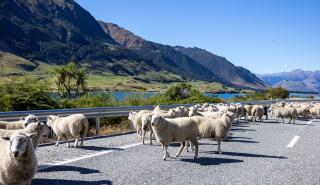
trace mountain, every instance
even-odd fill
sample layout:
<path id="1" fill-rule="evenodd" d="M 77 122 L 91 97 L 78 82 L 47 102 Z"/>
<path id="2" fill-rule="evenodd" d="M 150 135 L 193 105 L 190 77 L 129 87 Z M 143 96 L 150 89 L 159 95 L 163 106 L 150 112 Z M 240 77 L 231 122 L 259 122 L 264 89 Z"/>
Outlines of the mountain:
<path id="1" fill-rule="evenodd" d="M 241 67 L 237 67 L 224 58 L 213 54 L 202 49 L 196 48 L 173 47 L 168 45 L 164 45 L 146 40 L 123 28 L 113 23 L 107 23 L 100 21 L 101 26 L 105 31 L 109 35 L 122 46 L 134 52 L 147 60 L 151 60 L 156 65 L 170 71 L 181 74 L 183 76 L 193 77 L 207 80 L 209 79 L 231 86 L 243 88 L 266 88 L 262 81 L 249 71 Z M 211 79 L 207 77 L 211 75 Z M 200 76 L 194 76 L 196 75 L 202 75 Z"/>
<path id="2" fill-rule="evenodd" d="M 0 50 L 11 53 L 17 56 L 22 57 L 32 62 L 37 65 L 36 61 L 40 61 L 51 64 L 65 64 L 72 60 L 78 62 L 79 65 L 86 66 L 90 71 L 98 73 L 105 72 L 109 72 L 122 75 L 137 75 L 146 71 L 159 70 L 159 69 L 143 60 L 132 52 L 122 47 L 107 34 L 103 30 L 93 16 L 75 2 L 71 0 L 2 0 L 0 5 Z"/>
<path id="3" fill-rule="evenodd" d="M 266 87 L 263 81 L 262 81 L 255 75 L 248 70 L 242 67 L 237 67 L 225 58 L 220 56 L 218 56 L 203 49 L 195 47 L 193 48 L 187 48 L 178 46 L 174 48 L 191 58 L 197 61 L 204 66 L 205 66 L 214 74 L 222 78 L 233 86 L 241 87 L 260 88 L 264 88 Z"/>
<path id="4" fill-rule="evenodd" d="M 195 79 L 209 81 L 214 81 L 222 83 L 227 83 L 198 62 L 186 56 L 182 53 L 176 50 L 170 46 L 152 42 L 148 41 L 117 25 L 112 23 L 107 23 L 99 21 L 101 26 L 105 31 L 109 35 L 122 46 L 134 52 L 138 55 L 142 57 L 143 59 L 151 61 L 154 65 L 172 72 L 181 75 L 187 79 Z"/>
<path id="5" fill-rule="evenodd" d="M 200 52 L 196 50 L 190 53 L 188 48 L 176 47 L 161 44 L 146 40 L 115 24 L 99 22 L 87 11 L 73 0 L 0 0 L 0 76 L 20 75 L 37 71 L 37 74 L 45 74 L 47 70 L 53 72 L 55 65 L 63 65 L 71 61 L 76 62 L 78 66 L 86 67 L 91 74 L 100 75 L 110 74 L 132 77 L 136 80 L 150 83 L 150 81 L 167 83 L 176 81 L 197 80 L 208 82 L 217 82 L 226 86 L 246 88 L 261 88 L 265 86 L 249 71 L 240 67 L 236 67 L 224 58 L 216 56 L 208 52 Z"/>
<path id="6" fill-rule="evenodd" d="M 271 74 L 261 74 L 257 76 L 260 78 L 266 83 L 272 86 L 280 86 L 292 91 L 311 92 L 320 92 L 320 70 L 314 71 L 304 71 L 300 69 L 299 69 L 288 72 L 283 72 Z"/>

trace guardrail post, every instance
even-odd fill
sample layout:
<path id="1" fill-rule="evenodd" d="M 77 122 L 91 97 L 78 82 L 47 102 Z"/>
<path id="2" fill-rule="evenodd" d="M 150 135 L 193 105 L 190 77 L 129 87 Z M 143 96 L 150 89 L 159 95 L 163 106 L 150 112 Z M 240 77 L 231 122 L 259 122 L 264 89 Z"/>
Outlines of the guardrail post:
<path id="1" fill-rule="evenodd" d="M 98 115 L 98 117 L 96 119 L 96 134 L 99 135 L 100 125 L 100 115 Z"/>

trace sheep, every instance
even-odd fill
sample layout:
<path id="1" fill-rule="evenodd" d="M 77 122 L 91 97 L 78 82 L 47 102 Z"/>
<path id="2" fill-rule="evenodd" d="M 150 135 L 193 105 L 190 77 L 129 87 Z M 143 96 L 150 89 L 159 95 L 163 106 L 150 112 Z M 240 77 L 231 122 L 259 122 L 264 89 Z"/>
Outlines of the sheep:
<path id="1" fill-rule="evenodd" d="M 175 157 L 178 157 L 181 153 L 182 151 L 185 146 L 185 142 L 190 139 L 191 143 L 195 146 L 195 152 L 194 159 L 196 159 L 198 155 L 198 139 L 197 141 L 198 131 L 197 124 L 194 119 L 187 117 L 178 118 L 172 119 L 168 118 L 164 118 L 160 115 L 156 114 L 152 116 L 151 122 L 152 128 L 155 134 L 157 140 L 163 147 L 165 151 L 165 153 L 162 160 L 166 160 L 169 155 L 168 150 L 167 150 L 170 143 L 176 141 L 180 141 L 181 145 L 178 152 Z"/>
<path id="2" fill-rule="evenodd" d="M 253 105 L 249 104 L 245 105 L 244 104 L 244 108 L 246 113 L 245 119 L 245 122 L 247 122 L 248 118 L 248 116 L 252 116 L 251 113 Z"/>
<path id="3" fill-rule="evenodd" d="M 132 124 L 134 128 L 135 128 L 138 135 L 138 136 L 142 137 L 142 115 L 146 113 L 151 113 L 151 111 L 147 110 L 142 110 L 138 112 L 133 111 L 129 113 L 128 119 Z"/>
<path id="4" fill-rule="evenodd" d="M 26 126 L 27 127 L 23 129 L 13 130 L 8 130 L 0 129 L 0 137 L 9 137 L 9 136 L 19 132 L 22 133 L 28 133 L 26 134 L 36 133 L 36 134 L 32 139 L 34 149 L 36 149 L 38 146 L 40 142 L 40 139 L 45 136 L 48 136 L 50 130 L 46 124 L 41 122 L 34 122 L 36 123 L 31 123 Z"/>
<path id="5" fill-rule="evenodd" d="M 291 123 L 291 122 L 293 118 L 293 123 L 295 123 L 295 119 L 297 118 L 297 110 L 295 108 L 291 107 L 281 107 L 273 106 L 272 114 L 278 119 L 280 117 L 282 118 L 282 122 L 284 123 L 284 119 L 285 117 L 289 117 L 290 119 L 289 123 Z"/>
<path id="6" fill-rule="evenodd" d="M 253 105 L 252 109 L 251 110 L 251 114 L 253 117 L 254 122 L 256 122 L 256 120 L 257 116 L 260 120 L 261 123 L 263 120 L 262 118 L 265 113 L 265 110 L 263 106 L 261 105 Z"/>
<path id="7" fill-rule="evenodd" d="M 39 121 L 37 116 L 33 115 L 29 114 L 31 115 L 29 115 L 25 117 L 21 120 L 17 121 L 0 121 L 0 129 L 14 130 L 15 129 L 21 129 L 25 128 L 26 124 Z"/>
<path id="8" fill-rule="evenodd" d="M 51 127 L 54 132 L 58 137 L 56 144 L 57 147 L 61 138 L 64 137 L 67 142 L 67 147 L 70 148 L 70 144 L 68 141 L 68 137 L 72 137 L 75 138 L 74 148 L 83 146 L 83 143 L 88 131 L 89 124 L 88 120 L 85 115 L 81 114 L 75 114 L 65 117 L 61 117 L 52 115 L 48 116 L 47 123 L 48 126 Z M 81 141 L 80 146 L 78 145 L 78 141 L 81 136 Z"/>
<path id="9" fill-rule="evenodd" d="M 144 144 L 144 140 L 146 131 L 149 130 L 150 130 L 150 134 L 149 137 L 150 141 L 150 145 L 152 145 L 152 140 L 153 132 L 151 124 L 151 119 L 153 114 L 158 114 L 165 118 L 172 118 L 181 117 L 181 112 L 174 110 L 176 109 L 171 109 L 166 113 L 148 112 L 141 115 L 141 132 L 142 132 L 141 136 L 142 144 Z"/>
<path id="10" fill-rule="evenodd" d="M 222 117 L 217 119 L 213 119 L 199 116 L 191 117 L 197 122 L 198 132 L 198 136 L 201 138 L 213 138 L 217 141 L 218 145 L 218 153 L 221 154 L 221 140 L 223 140 L 227 138 L 229 134 L 232 124 L 235 118 L 235 114 L 233 112 L 229 111 L 226 113 L 224 113 Z"/>
<path id="11" fill-rule="evenodd" d="M 299 116 L 305 119 L 310 115 L 310 112 L 308 108 L 306 107 L 298 107 L 296 108 L 297 112 L 297 116 Z"/>
<path id="12" fill-rule="evenodd" d="M 320 105 L 316 105 L 316 106 L 310 108 L 310 110 L 309 110 L 312 117 L 315 118 L 319 118 L 320 114 Z"/>
<path id="13" fill-rule="evenodd" d="M 31 139 L 36 135 L 35 133 L 29 134 L 19 133 L 15 133 L 10 137 L 1 137 L 0 142 L 0 185 L 30 185 L 33 178 L 37 170 L 37 160 Z"/>
<path id="14" fill-rule="evenodd" d="M 223 112 L 199 112 L 195 109 L 194 108 L 190 108 L 189 113 L 189 117 L 196 116 L 201 116 L 210 118 L 215 119 L 219 118 L 225 113 Z"/>

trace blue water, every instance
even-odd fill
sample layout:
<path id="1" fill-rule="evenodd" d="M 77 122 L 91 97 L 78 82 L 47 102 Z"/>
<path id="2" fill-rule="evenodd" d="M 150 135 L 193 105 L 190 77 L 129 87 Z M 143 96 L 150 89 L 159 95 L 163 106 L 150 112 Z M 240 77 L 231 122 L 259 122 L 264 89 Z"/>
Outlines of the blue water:
<path id="1" fill-rule="evenodd" d="M 147 98 L 151 97 L 157 94 L 157 92 L 130 92 L 114 91 L 116 92 L 112 92 L 112 95 L 119 101 L 123 100 L 128 97 L 137 95 L 142 97 Z M 231 98 L 238 96 L 243 96 L 246 94 L 240 93 L 225 93 L 219 94 L 215 93 L 211 93 L 205 92 L 207 93 L 202 93 L 206 96 L 211 97 L 216 97 L 224 99 Z"/>

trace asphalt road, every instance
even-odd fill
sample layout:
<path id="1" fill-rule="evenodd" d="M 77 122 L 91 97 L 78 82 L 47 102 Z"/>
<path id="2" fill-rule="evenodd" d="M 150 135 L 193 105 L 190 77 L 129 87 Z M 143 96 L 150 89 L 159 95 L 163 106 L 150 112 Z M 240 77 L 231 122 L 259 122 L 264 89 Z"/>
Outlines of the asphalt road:
<path id="1" fill-rule="evenodd" d="M 304 121 L 296 121 L 296 124 L 287 124 L 277 123 L 273 120 L 269 120 L 262 123 L 240 123 L 233 126 L 231 136 L 228 141 L 222 143 L 223 154 L 216 154 L 217 146 L 215 141 L 204 139 L 200 140 L 199 153 L 199 158 L 194 162 L 192 152 L 183 152 L 179 158 L 172 157 L 165 161 L 161 159 L 163 155 L 162 147 L 155 141 L 153 146 L 139 144 L 137 134 L 130 134 L 94 139 L 86 141 L 84 149 L 68 148 L 63 143 L 59 147 L 51 146 L 40 146 L 37 151 L 39 170 L 32 182 L 33 185 L 86 185 L 119 184 L 185 184 L 233 184 L 244 184 L 248 185 L 255 184 L 278 184 L 303 185 L 320 184 L 320 120 Z M 168 148 L 171 156 L 175 156 L 180 144 L 174 144 Z"/>

